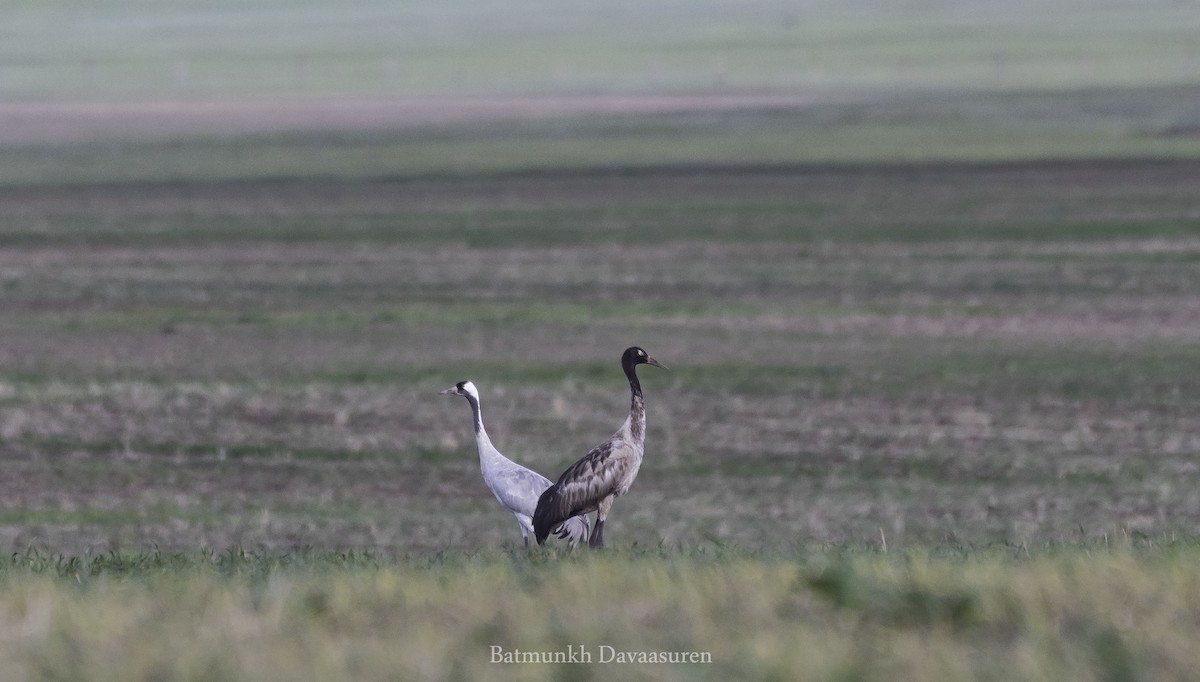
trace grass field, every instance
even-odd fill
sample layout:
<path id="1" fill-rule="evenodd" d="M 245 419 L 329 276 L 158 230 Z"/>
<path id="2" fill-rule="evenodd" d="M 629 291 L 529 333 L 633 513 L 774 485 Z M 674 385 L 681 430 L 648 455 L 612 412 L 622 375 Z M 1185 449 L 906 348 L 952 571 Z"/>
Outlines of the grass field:
<path id="1" fill-rule="evenodd" d="M 919 550 L 879 553 L 863 547 L 747 550 L 622 550 L 568 555 L 553 551 L 414 555 L 394 560 L 363 553 L 266 555 L 242 552 L 84 556 L 68 560 L 39 554 L 16 555 L 0 566 L 3 660 L 9 677 L 111 680 L 148 679 L 597 679 L 615 674 L 624 679 L 953 679 L 1090 680 L 1189 679 L 1197 662 L 1191 635 L 1198 612 L 1195 541 L 1153 545 L 1125 537 L 1108 544 L 1078 543 L 1053 547 Z M 692 653 L 701 660 L 681 663 L 626 663 L 618 655 Z M 528 655 L 551 657 L 551 663 L 504 663 Z"/>
<path id="2" fill-rule="evenodd" d="M 6 679 L 906 679 L 1184 680 L 1194 675 L 1200 522 L 1200 97 L 1196 8 L 1186 3 L 906 3 L 900 7 L 815 2 L 562 7 L 526 0 L 503 5 L 260 3 L 252 10 L 211 3 L 113 2 L 85 10 L 60 3 L 18 3 L 0 30 L 0 530 L 0 662 Z M 629 403 L 617 358 L 635 343 L 672 368 L 641 371 L 649 415 L 647 458 L 633 491 L 614 505 L 603 553 L 519 549 L 520 532 L 480 479 L 466 403 L 436 393 L 466 377 L 478 384 L 490 437 L 504 453 L 552 477 L 618 426 Z M 492 664 L 491 650 L 562 651 L 571 645 L 591 651 L 708 651 L 710 664 Z"/>

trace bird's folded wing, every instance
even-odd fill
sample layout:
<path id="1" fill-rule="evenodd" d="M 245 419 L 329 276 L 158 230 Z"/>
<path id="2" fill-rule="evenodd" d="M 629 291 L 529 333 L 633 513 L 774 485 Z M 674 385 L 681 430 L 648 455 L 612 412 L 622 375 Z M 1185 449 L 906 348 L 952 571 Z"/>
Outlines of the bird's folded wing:
<path id="1" fill-rule="evenodd" d="M 629 466 L 632 450 L 622 440 L 611 440 L 595 448 L 565 471 L 558 480 L 556 497 L 560 500 L 559 508 L 565 517 L 594 510 L 601 499 L 611 494 Z"/>
<path id="2" fill-rule="evenodd" d="M 517 465 L 497 472 L 490 483 L 497 498 L 510 510 L 532 516 L 537 505 L 540 496 L 551 484 L 549 479 L 529 469 Z"/>

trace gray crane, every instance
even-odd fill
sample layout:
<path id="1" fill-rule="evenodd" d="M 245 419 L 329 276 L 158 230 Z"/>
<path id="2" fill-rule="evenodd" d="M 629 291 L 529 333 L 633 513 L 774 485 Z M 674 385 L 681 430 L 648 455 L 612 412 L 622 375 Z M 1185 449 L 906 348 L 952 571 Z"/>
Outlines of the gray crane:
<path id="1" fill-rule="evenodd" d="M 525 546 L 529 547 L 529 536 L 532 531 L 532 517 L 541 493 L 551 485 L 550 480 L 536 472 L 508 459 L 492 445 L 483 424 L 478 390 L 471 381 L 465 380 L 439 393 L 464 396 L 471 405 L 474 419 L 474 429 L 481 470 L 485 483 L 503 506 L 515 515 L 521 531 Z M 553 532 L 558 538 L 567 540 L 572 547 L 589 539 L 588 517 L 580 515 L 568 515 L 554 524 Z"/>
<path id="2" fill-rule="evenodd" d="M 643 458 L 646 426 L 645 410 L 642 391 L 636 372 L 636 365 L 644 364 L 667 369 L 637 346 L 625 349 L 620 363 L 630 385 L 631 403 L 629 416 L 613 436 L 590 451 L 566 470 L 557 481 L 542 493 L 532 518 L 537 543 L 542 544 L 554 528 L 564 520 L 597 510 L 597 517 L 588 543 L 593 547 L 603 547 L 603 526 L 615 497 L 625 494 L 636 478 Z"/>

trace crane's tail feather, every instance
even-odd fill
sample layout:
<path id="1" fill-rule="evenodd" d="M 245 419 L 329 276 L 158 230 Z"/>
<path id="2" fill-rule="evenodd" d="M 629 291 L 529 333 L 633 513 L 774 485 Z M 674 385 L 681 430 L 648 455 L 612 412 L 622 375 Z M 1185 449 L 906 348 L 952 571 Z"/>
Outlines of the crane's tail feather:
<path id="1" fill-rule="evenodd" d="M 584 544 L 588 541 L 590 533 L 588 517 L 582 515 L 578 515 L 568 519 L 554 529 L 553 533 L 558 539 L 568 541 L 569 545 L 573 547 Z"/>
<path id="2" fill-rule="evenodd" d="M 533 517 L 533 523 L 536 539 L 539 545 L 543 544 L 553 529 L 567 519 L 571 515 L 559 513 L 560 501 L 559 492 L 562 488 L 556 483 L 547 488 L 540 496 Z"/>

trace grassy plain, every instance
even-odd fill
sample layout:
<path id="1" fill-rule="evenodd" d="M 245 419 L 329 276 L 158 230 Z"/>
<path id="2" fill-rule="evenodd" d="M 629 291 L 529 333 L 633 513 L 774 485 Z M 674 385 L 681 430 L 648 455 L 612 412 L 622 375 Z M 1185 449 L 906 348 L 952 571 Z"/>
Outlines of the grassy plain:
<path id="1" fill-rule="evenodd" d="M 2 189 L 4 301 L 0 424 L 6 465 L 0 531 L 15 554 L 0 566 L 1 660 L 15 679 L 590 679 L 616 671 L 626 679 L 1186 679 L 1195 668 L 1197 486 L 1197 304 L 1195 160 L 1145 160 L 670 168 L 357 180 L 294 179 L 44 185 Z M 502 450 L 551 475 L 616 427 L 628 400 L 612 351 L 636 341 L 673 368 L 643 372 L 650 410 L 649 456 L 633 493 L 615 505 L 605 554 L 519 550 L 515 523 L 498 509 L 479 479 L 465 403 L 435 393 L 465 376 L 481 385 L 490 433 Z M 614 651 L 702 651 L 712 664 L 599 664 Z M 492 664 L 492 650 L 589 653 L 595 664 Z"/>
<path id="2" fill-rule="evenodd" d="M 322 3 L 113 3 L 85 10 L 57 2 L 17 2 L 0 29 L 0 549 L 0 666 L 10 679 L 593 679 L 614 667 L 490 664 L 490 649 L 709 650 L 712 664 L 620 666 L 621 679 L 1186 679 L 1194 675 L 1200 522 L 1200 155 L 1195 8 L 1185 3 L 904 3 L 903 9 L 839 3 L 700 3 L 572 8 L 523 0 L 501 4 Z M 553 477 L 621 422 L 628 398 L 616 358 L 635 342 L 672 368 L 642 371 L 649 411 L 648 457 L 633 492 L 615 504 L 604 553 L 516 550 L 520 533 L 480 482 L 466 403 L 436 393 L 465 377 L 479 384 L 491 439 L 507 454 Z"/>

